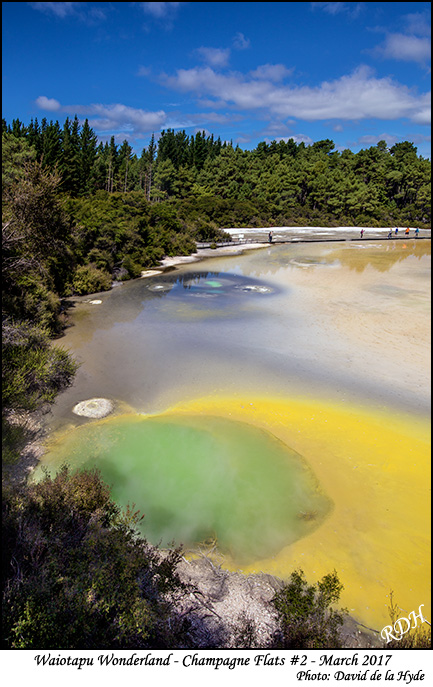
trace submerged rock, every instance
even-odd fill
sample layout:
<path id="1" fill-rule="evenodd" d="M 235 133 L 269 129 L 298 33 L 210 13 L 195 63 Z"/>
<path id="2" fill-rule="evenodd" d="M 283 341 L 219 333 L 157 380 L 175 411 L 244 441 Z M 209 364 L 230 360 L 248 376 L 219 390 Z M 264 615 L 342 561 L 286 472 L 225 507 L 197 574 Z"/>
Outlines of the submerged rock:
<path id="1" fill-rule="evenodd" d="M 74 406 L 73 411 L 76 415 L 94 418 L 100 418 L 104 417 L 112 412 L 114 407 L 113 403 L 109 399 L 101 398 L 95 398 L 86 400 L 79 403 Z"/>

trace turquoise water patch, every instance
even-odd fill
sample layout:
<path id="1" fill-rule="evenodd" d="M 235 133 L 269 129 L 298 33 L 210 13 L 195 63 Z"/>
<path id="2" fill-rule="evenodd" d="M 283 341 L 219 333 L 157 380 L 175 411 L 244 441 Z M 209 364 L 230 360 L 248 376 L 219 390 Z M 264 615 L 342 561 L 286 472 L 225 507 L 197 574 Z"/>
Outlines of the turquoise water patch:
<path id="1" fill-rule="evenodd" d="M 259 280 L 253 280 L 240 275 L 225 273 L 195 272 L 186 272 L 185 274 L 175 277 L 168 275 L 146 285 L 148 290 L 154 293 L 160 293 L 175 298 L 202 295 L 206 293 L 223 297 L 233 298 L 240 295 L 242 292 L 255 294 L 269 294 L 276 293 L 277 289 Z"/>
<path id="2" fill-rule="evenodd" d="M 213 288 L 222 288 L 223 284 L 220 282 L 216 280 L 206 280 L 205 282 L 206 286 L 210 286 Z"/>
<path id="3" fill-rule="evenodd" d="M 120 506 L 135 505 L 145 516 L 141 528 L 148 541 L 165 545 L 175 542 L 190 550 L 203 540 L 215 539 L 220 550 L 231 555 L 237 563 L 244 564 L 276 554 L 284 547 L 315 529 L 331 510 L 331 502 L 321 491 L 314 475 L 302 457 L 269 433 L 247 424 L 216 417 L 174 416 L 166 417 L 124 416 L 85 425 L 71 431 L 50 446 L 42 462 L 52 472 L 66 462 L 72 467 L 98 468 L 105 482 L 110 485 L 113 497 Z"/>
<path id="4" fill-rule="evenodd" d="M 163 301 L 159 306 L 161 314 L 172 321 L 205 319 L 206 320 L 240 317 L 252 308 L 255 298 L 262 299 L 278 293 L 279 289 L 259 279 L 251 279 L 241 275 L 219 272 L 186 272 L 178 276 L 166 275 L 146 285 L 147 291 L 162 297 Z"/>

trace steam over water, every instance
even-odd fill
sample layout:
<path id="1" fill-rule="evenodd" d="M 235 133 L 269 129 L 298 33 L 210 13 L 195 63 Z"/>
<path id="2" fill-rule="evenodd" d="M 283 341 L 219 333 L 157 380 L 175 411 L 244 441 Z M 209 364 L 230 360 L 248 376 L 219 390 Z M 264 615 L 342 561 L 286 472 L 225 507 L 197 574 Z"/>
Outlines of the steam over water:
<path id="1" fill-rule="evenodd" d="M 106 482 L 112 486 L 112 494 L 124 508 L 131 502 L 141 506 L 146 515 L 141 530 L 152 542 L 168 545 L 175 540 L 191 547 L 202 541 L 215 540 L 222 551 L 229 552 L 240 563 L 251 562 L 265 555 L 274 555 L 285 545 L 298 539 L 317 527 L 331 508 L 331 503 L 320 490 L 316 479 L 302 458 L 270 434 L 246 424 L 215 417 L 151 418 L 125 416 L 119 419 L 87 425 L 67 435 L 55 453 L 56 465 L 69 461 L 88 467 L 99 467 Z"/>

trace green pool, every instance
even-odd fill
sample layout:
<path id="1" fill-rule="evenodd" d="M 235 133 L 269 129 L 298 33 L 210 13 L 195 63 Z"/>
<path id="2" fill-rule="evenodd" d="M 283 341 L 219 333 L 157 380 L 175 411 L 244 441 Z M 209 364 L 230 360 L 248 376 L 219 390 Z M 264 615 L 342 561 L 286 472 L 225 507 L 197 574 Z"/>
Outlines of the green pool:
<path id="1" fill-rule="evenodd" d="M 214 417 L 165 415 L 158 417 L 132 416 L 128 415 L 87 424 L 69 432 L 50 446 L 42 462 L 51 472 L 66 462 L 72 467 L 98 467 L 105 481 L 111 486 L 113 497 L 122 507 L 133 503 L 146 515 L 142 523 L 142 532 L 151 542 L 166 545 L 175 542 L 189 549 L 209 538 L 215 538 L 220 550 L 230 554 L 235 561 L 241 564 L 276 554 L 280 549 L 315 529 L 331 509 L 331 502 L 320 489 L 316 479 L 303 458 L 269 433 L 245 423 Z"/>

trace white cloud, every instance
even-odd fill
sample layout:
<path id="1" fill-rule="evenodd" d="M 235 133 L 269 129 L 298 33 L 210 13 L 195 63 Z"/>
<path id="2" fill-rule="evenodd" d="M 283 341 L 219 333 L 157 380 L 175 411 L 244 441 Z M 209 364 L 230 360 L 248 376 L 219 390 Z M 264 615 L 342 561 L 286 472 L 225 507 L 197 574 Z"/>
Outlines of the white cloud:
<path id="1" fill-rule="evenodd" d="M 163 110 L 152 112 L 134 108 L 121 104 L 104 105 L 100 104 L 94 104 L 87 107 L 82 108 L 83 114 L 96 115 L 99 119 L 95 120 L 95 128 L 112 129 L 125 129 L 135 134 L 151 132 L 162 127 L 166 120 L 166 114 Z M 71 111 L 77 112 L 77 108 L 72 107 Z"/>
<path id="2" fill-rule="evenodd" d="M 307 145 L 312 145 L 314 141 L 313 140 L 310 136 L 300 133 L 302 134 L 295 134 L 288 137 L 285 137 L 283 140 L 287 143 L 288 140 L 293 139 L 297 144 L 301 143 L 305 143 Z"/>
<path id="3" fill-rule="evenodd" d="M 207 47 L 200 47 L 195 51 L 200 57 L 203 61 L 213 66 L 218 67 L 222 67 L 227 65 L 229 61 L 230 55 L 230 49 L 226 48 L 226 49 Z"/>
<path id="4" fill-rule="evenodd" d="M 405 28 L 407 33 L 420 36 L 431 36 L 431 28 L 429 18 L 430 20 L 429 14 L 425 13 L 414 13 L 406 15 L 402 18 L 404 22 Z"/>
<path id="5" fill-rule="evenodd" d="M 287 69 L 284 65 L 280 64 L 266 64 L 260 66 L 256 68 L 256 70 L 250 72 L 250 74 L 254 79 L 263 80 L 269 80 L 274 82 L 278 82 L 283 80 L 287 76 L 293 73 L 293 69 Z"/>
<path id="6" fill-rule="evenodd" d="M 229 115 L 224 114 L 224 115 L 214 112 L 196 112 L 198 113 L 188 114 L 189 119 L 196 122 L 199 121 L 204 121 L 213 123 L 218 124 L 224 124 L 242 121 L 243 117 L 240 115 L 234 113 Z"/>
<path id="7" fill-rule="evenodd" d="M 179 2 L 142 2 L 141 5 L 145 13 L 150 15 L 157 19 L 161 19 L 172 15 L 178 8 L 182 4 Z"/>
<path id="8" fill-rule="evenodd" d="M 318 9 L 323 11 L 328 14 L 332 15 L 343 13 L 347 15 L 352 18 L 356 18 L 364 7 L 364 3 L 344 2 L 311 2 L 310 5 L 313 10 Z"/>
<path id="9" fill-rule="evenodd" d="M 151 75 L 152 71 L 150 67 L 142 66 L 138 67 L 137 76 L 144 77 L 148 77 Z"/>
<path id="10" fill-rule="evenodd" d="M 382 133 L 383 134 L 366 135 L 359 137 L 355 144 L 356 146 L 361 145 L 374 146 L 380 141 L 386 141 L 389 148 L 402 138 L 394 134 Z"/>
<path id="11" fill-rule="evenodd" d="M 44 96 L 40 96 L 35 100 L 36 104 L 40 109 L 48 111 L 55 111 L 60 110 L 61 104 L 55 99 L 51 99 Z"/>
<path id="12" fill-rule="evenodd" d="M 403 61 L 416 62 L 423 66 L 427 66 L 431 59 L 431 44 L 430 40 L 431 30 L 429 14 L 425 13 L 415 13 L 402 16 L 400 20 L 402 28 L 401 32 L 387 32 L 386 29 L 375 29 L 385 32 L 385 38 L 383 42 L 372 50 L 368 51 L 372 56 L 388 59 Z"/>
<path id="13" fill-rule="evenodd" d="M 129 141 L 132 147 L 135 142 L 135 138 L 131 135 L 123 132 L 119 133 L 115 133 L 109 132 L 110 133 L 102 134 L 98 135 L 98 140 L 102 142 L 109 142 L 112 136 L 117 144 L 122 144 L 124 140 Z M 89 120 L 89 125 L 93 128 L 92 120 Z"/>
<path id="14" fill-rule="evenodd" d="M 430 143 L 431 141 L 431 136 L 427 135 L 423 135 L 418 133 L 413 133 L 406 139 L 411 141 L 415 144 L 421 144 L 426 142 Z"/>
<path id="15" fill-rule="evenodd" d="M 243 118 L 235 114 L 231 115 L 232 116 L 223 115 L 213 112 L 201 112 L 189 113 L 173 112 L 168 114 L 164 126 L 165 128 L 180 129 L 186 129 L 195 127 L 195 130 L 204 130 L 204 125 L 215 124 L 221 125 L 230 124 L 238 121 Z"/>
<path id="16" fill-rule="evenodd" d="M 250 46 L 250 40 L 245 37 L 243 33 L 239 32 L 238 32 L 233 39 L 233 46 L 238 50 L 244 50 L 249 48 Z"/>
<path id="17" fill-rule="evenodd" d="M 66 114 L 92 118 L 91 125 L 97 131 L 123 131 L 135 135 L 144 134 L 156 131 L 165 126 L 167 119 L 166 111 L 147 111 L 137 108 L 133 108 L 119 103 L 113 104 L 67 105 L 63 106 L 56 100 L 41 96 L 35 101 L 39 108 L 48 111 L 58 111 Z"/>
<path id="18" fill-rule="evenodd" d="M 402 137 L 402 134 L 386 133 L 387 132 L 379 134 L 369 134 L 361 136 L 358 139 L 347 142 L 350 148 L 366 147 L 376 146 L 379 141 L 385 141 L 389 149 L 390 148 L 397 143 L 404 140 L 412 142 L 415 146 L 418 144 L 430 143 L 431 137 L 415 133 L 410 133 Z"/>
<path id="19" fill-rule="evenodd" d="M 77 2 L 29 2 L 27 4 L 36 10 L 42 12 L 47 15 L 56 17 L 60 19 L 64 19 L 68 17 L 73 17 L 90 25 L 94 25 L 106 19 L 105 11 L 99 7 L 87 7 L 87 3 Z"/>
<path id="20" fill-rule="evenodd" d="M 289 139 L 292 139 L 298 144 L 303 142 L 307 145 L 312 145 L 314 141 L 311 137 L 305 134 L 296 134 L 291 136 L 284 139 L 286 143 Z"/>
<path id="21" fill-rule="evenodd" d="M 267 82 L 254 80 L 244 82 L 243 78 L 240 74 L 223 75 L 216 72 L 209 67 L 203 68 L 183 69 L 177 70 L 177 75 L 173 77 L 165 77 L 165 85 L 186 92 L 194 92 L 205 97 L 210 97 L 234 104 L 242 109 L 256 109 L 262 106 L 262 100 L 269 88 Z"/>
<path id="22" fill-rule="evenodd" d="M 411 119 L 415 123 L 423 125 L 430 125 L 431 121 L 431 97 L 429 93 L 424 100 L 424 104 L 425 105 L 421 104 L 419 110 L 415 113 Z"/>
<path id="23" fill-rule="evenodd" d="M 234 106 L 242 110 L 256 111 L 266 109 L 272 114 L 282 118 L 293 117 L 310 121 L 328 120 L 332 119 L 357 121 L 370 118 L 395 120 L 401 118 L 407 118 L 419 123 L 427 123 L 429 115 L 430 93 L 419 96 L 406 87 L 388 77 L 377 79 L 367 67 L 361 66 L 349 75 L 345 75 L 336 80 L 322 83 L 318 87 L 276 85 L 268 79 L 246 77 L 240 73 L 222 74 L 216 72 L 209 67 L 178 70 L 175 76 L 164 78 L 165 86 L 184 92 L 191 92 L 203 98 L 214 99 L 210 101 L 215 108 L 220 102 Z"/>
<path id="24" fill-rule="evenodd" d="M 47 14 L 51 14 L 61 18 L 74 14 L 81 3 L 77 2 L 29 2 L 28 4 L 34 9 L 42 12 Z"/>
<path id="25" fill-rule="evenodd" d="M 311 2 L 312 9 L 320 9 L 329 14 L 334 15 L 344 11 L 346 3 L 342 2 Z"/>
<path id="26" fill-rule="evenodd" d="M 203 61 L 212 66 L 219 67 L 226 66 L 229 62 L 231 52 L 230 48 L 200 47 L 195 51 Z M 234 37 L 232 43 L 234 49 L 239 50 L 244 50 L 250 47 L 250 41 L 242 33 L 238 32 Z"/>
<path id="27" fill-rule="evenodd" d="M 230 48 L 223 48 L 205 47 L 203 46 L 194 51 L 199 55 L 200 59 L 210 65 L 216 67 L 223 67 L 228 65 L 230 58 L 231 52 Z M 233 39 L 233 47 L 237 50 L 244 50 L 250 47 L 250 42 L 242 33 L 238 32 Z"/>
<path id="28" fill-rule="evenodd" d="M 427 63 L 431 56 L 431 47 L 430 40 L 426 37 L 420 37 L 413 35 L 408 35 L 400 33 L 394 33 L 387 35 L 384 43 L 376 48 L 373 52 L 381 57 L 403 61 L 411 61 L 423 64 Z"/>

